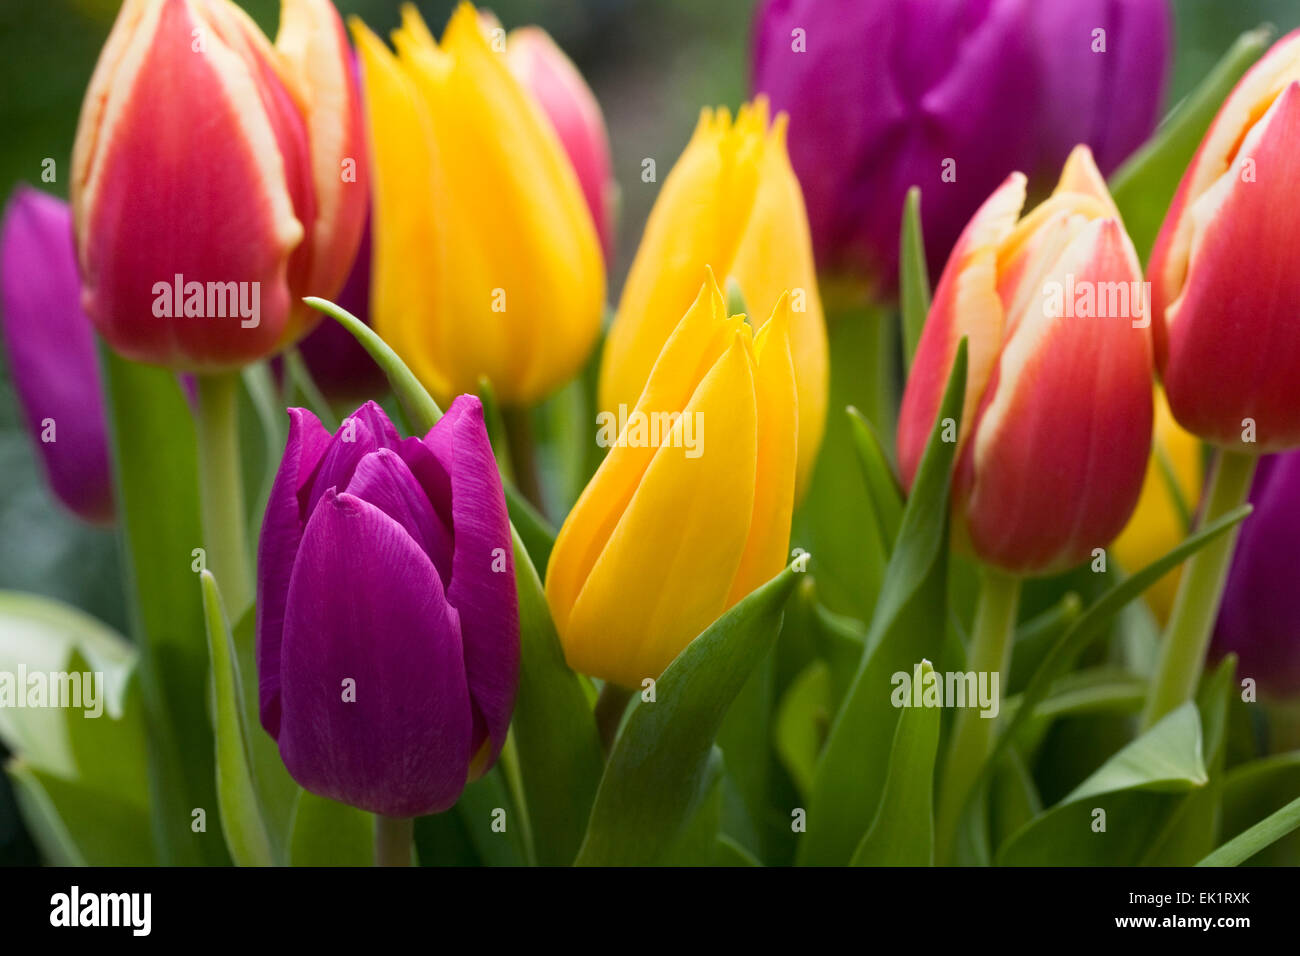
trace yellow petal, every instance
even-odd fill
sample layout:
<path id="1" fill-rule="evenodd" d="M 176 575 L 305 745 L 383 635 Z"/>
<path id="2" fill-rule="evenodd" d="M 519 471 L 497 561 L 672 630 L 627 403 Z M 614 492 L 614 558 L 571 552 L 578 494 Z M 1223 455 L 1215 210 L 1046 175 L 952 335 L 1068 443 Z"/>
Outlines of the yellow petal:
<path id="1" fill-rule="evenodd" d="M 796 463 L 801 439 L 801 418 L 790 344 L 791 317 L 789 295 L 784 295 L 778 302 L 771 316 L 755 337 L 755 388 L 758 436 L 754 505 L 749 535 L 727 602 L 728 608 L 776 574 L 785 565 L 795 494 Z"/>
<path id="2" fill-rule="evenodd" d="M 563 637 L 571 609 L 591 570 L 634 495 L 658 449 L 615 442 L 566 519 L 553 547 L 546 574 L 546 593 L 558 631 Z M 726 319 L 721 293 L 710 272 L 693 305 L 679 321 L 638 401 L 631 409 L 651 413 L 683 411 L 699 383 L 722 354 L 743 321 Z M 618 421 L 618 408 L 605 413 Z"/>
<path id="3" fill-rule="evenodd" d="M 753 316 L 771 316 L 781 297 L 789 292 L 791 304 L 789 338 L 799 397 L 799 431 L 797 495 L 806 487 L 823 435 L 828 395 L 828 347 L 808 224 L 801 190 L 790 163 L 785 145 L 786 115 L 779 113 L 764 144 L 757 187 L 747 223 L 728 275 L 738 281 L 748 309 Z"/>
<path id="4" fill-rule="evenodd" d="M 703 424 L 701 455 L 689 457 L 684 447 L 661 446 L 581 590 L 562 636 L 567 660 L 573 668 L 631 688 L 647 677 L 657 677 L 675 656 L 722 612 L 748 535 L 753 507 L 757 444 L 752 348 L 747 326 L 740 326 L 727 349 L 696 390 L 684 412 Z"/>

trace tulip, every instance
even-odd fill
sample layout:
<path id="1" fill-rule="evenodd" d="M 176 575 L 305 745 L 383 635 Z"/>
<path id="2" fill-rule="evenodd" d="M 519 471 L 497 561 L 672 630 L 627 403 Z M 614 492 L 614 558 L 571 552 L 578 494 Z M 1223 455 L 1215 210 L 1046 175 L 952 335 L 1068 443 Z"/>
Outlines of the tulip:
<path id="1" fill-rule="evenodd" d="M 512 30 L 506 39 L 506 62 L 512 73 L 534 97 L 555 130 L 577 174 L 585 200 L 595 222 L 606 262 L 612 258 L 617 194 L 606 127 L 598 102 L 575 66 L 544 30 L 534 25 Z"/>
<path id="2" fill-rule="evenodd" d="M 769 316 L 787 291 L 791 297 L 790 341 L 799 396 L 798 488 L 804 489 L 822 438 L 827 402 L 828 354 L 825 328 L 802 197 L 786 152 L 786 119 L 780 114 L 769 126 L 767 102 L 760 98 L 740 109 L 733 123 L 726 109 L 703 110 L 694 135 L 666 180 L 652 210 L 626 282 L 603 356 L 599 392 L 600 408 L 610 411 L 634 406 L 676 322 L 694 300 L 704 267 L 737 283 L 751 315 Z"/>
<path id="3" fill-rule="evenodd" d="M 1300 451 L 1263 457 L 1259 462 L 1249 496 L 1256 511 L 1241 529 L 1235 555 L 1227 578 L 1210 652 L 1213 661 L 1230 652 L 1238 656 L 1238 677 L 1255 679 L 1260 689 L 1274 697 L 1293 697 L 1300 693 L 1300 596 L 1296 588 L 1296 543 L 1300 538 Z"/>
<path id="4" fill-rule="evenodd" d="M 923 188 L 923 231 L 932 274 L 937 273 L 960 230 L 983 199 L 1014 169 L 1032 168 L 1036 153 L 1036 60 L 1027 0 L 899 2 L 895 0 L 766 0 L 755 17 L 751 87 L 790 115 L 790 159 L 803 187 L 818 263 L 823 270 L 861 273 L 886 295 L 896 289 L 901 211 L 906 193 L 913 184 Z"/>
<path id="5" fill-rule="evenodd" d="M 785 560 L 793 503 L 798 428 L 797 398 L 790 345 L 792 317 L 788 297 L 780 298 L 770 318 L 756 334 L 741 316 L 730 316 L 712 273 L 668 339 L 625 426 L 605 437 L 612 447 L 561 528 L 549 560 L 545 591 L 567 660 L 572 668 L 628 688 L 659 675 L 680 651 L 725 610 L 780 570 Z"/>
<path id="6" fill-rule="evenodd" d="M 314 383 L 328 400 L 346 405 L 387 391 L 387 380 L 384 373 L 350 332 L 337 322 L 324 321 L 299 344 L 299 351 Z M 338 305 L 368 324 L 371 280 L 371 252 L 370 231 L 368 225 L 363 234 L 352 271 L 336 299 Z"/>
<path id="7" fill-rule="evenodd" d="M 403 24 L 393 35 L 397 56 L 359 22 L 353 26 L 362 64 L 371 142 L 376 164 L 374 189 L 375 243 L 373 318 L 375 328 L 439 399 L 476 389 L 485 376 L 504 406 L 531 405 L 572 377 L 583 365 L 599 332 L 604 296 L 604 272 L 598 236 L 575 171 L 544 113 L 483 36 L 474 9 L 466 2 L 453 13 L 440 44 L 436 42 L 412 5 L 403 6 Z"/>
<path id="8" fill-rule="evenodd" d="M 87 89 L 75 140 L 71 194 L 86 311 L 109 344 L 130 359 L 203 373 L 225 372 L 270 354 L 302 336 L 316 315 L 298 301 L 303 295 L 335 296 L 351 265 L 365 216 L 367 180 L 358 91 L 352 79 L 344 30 L 329 0 L 285 0 L 275 46 L 230 0 L 128 0 L 123 5 Z"/>
<path id="9" fill-rule="evenodd" d="M 1113 543 L 1113 552 L 1126 569 L 1134 572 L 1157 560 L 1180 543 L 1188 535 L 1187 515 L 1173 495 L 1178 495 L 1186 509 L 1194 509 L 1200 498 L 1203 480 L 1201 442 L 1176 423 L 1161 390 L 1156 388 L 1154 400 L 1154 444 L 1136 507 L 1128 523 Z M 1162 624 L 1169 618 L 1181 573 L 1181 564 L 1167 573 L 1147 589 L 1145 598 L 1158 622 Z"/>
<path id="10" fill-rule="evenodd" d="M 1159 119 L 1171 49 L 1172 17 L 1168 0 L 1059 0 L 1030 4 L 1039 61 L 1040 112 L 1039 117 L 1040 169 L 1057 170 L 1077 143 L 1088 144 L 1101 171 L 1107 176 L 1150 136 Z"/>
<path id="11" fill-rule="evenodd" d="M 1048 573 L 1077 564 L 1121 531 L 1138 499 L 1151 441 L 1152 403 L 1148 308 L 1136 254 L 1086 146 L 1072 152 L 1054 194 L 1024 219 L 1018 218 L 1025 199 L 1026 177 L 1014 173 L 982 206 L 960 237 L 940 280 L 905 391 L 899 423 L 898 450 L 902 476 L 909 489 L 935 419 L 959 339 L 969 338 L 969 367 L 954 477 L 954 537 L 985 562 L 1015 574 Z"/>
<path id="12" fill-rule="evenodd" d="M 401 439 L 379 406 L 367 402 L 332 437 L 306 409 L 290 409 L 290 435 L 266 510 L 258 556 L 257 646 L 261 724 L 275 740 L 290 775 L 309 791 L 389 817 L 408 817 L 442 811 L 453 805 L 467 782 L 480 776 L 493 764 L 506 738 L 517 683 L 519 629 L 509 526 L 503 492 L 477 398 L 463 395 L 425 437 Z"/>
<path id="13" fill-rule="evenodd" d="M 1149 262 L 1157 364 L 1175 417 L 1189 431 L 1230 451 L 1259 453 L 1300 447 L 1300 337 L 1294 334 L 1295 317 L 1300 308 L 1300 264 L 1295 225 L 1300 209 L 1294 184 L 1300 180 L 1300 30 L 1280 40 L 1239 82 L 1222 106 L 1182 179 Z"/>
<path id="14" fill-rule="evenodd" d="M 81 289 L 73 244 L 70 212 L 64 202 L 22 186 L 11 199 L 0 227 L 0 321 L 19 407 L 55 496 L 76 515 L 92 523 L 110 523 L 114 513 L 113 491 L 103 399 L 92 326 L 80 306 Z"/>

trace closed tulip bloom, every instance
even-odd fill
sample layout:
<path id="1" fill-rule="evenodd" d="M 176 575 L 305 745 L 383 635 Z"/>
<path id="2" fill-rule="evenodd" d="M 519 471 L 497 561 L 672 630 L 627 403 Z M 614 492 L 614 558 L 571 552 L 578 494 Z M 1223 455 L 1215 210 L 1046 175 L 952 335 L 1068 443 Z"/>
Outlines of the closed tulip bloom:
<path id="1" fill-rule="evenodd" d="M 1158 559 L 1180 543 L 1188 534 L 1187 517 L 1175 497 L 1176 493 L 1187 510 L 1194 511 L 1200 498 L 1203 481 L 1201 441 L 1177 425 L 1161 390 L 1156 388 L 1154 399 L 1154 429 L 1153 446 L 1137 505 L 1128 523 L 1113 544 L 1113 552 L 1127 572 L 1135 572 Z M 1144 596 L 1158 622 L 1164 625 L 1172 608 L 1181 572 L 1180 564 L 1148 588 Z"/>
<path id="2" fill-rule="evenodd" d="M 261 723 L 277 742 L 288 772 L 309 791 L 386 816 L 408 817 L 442 811 L 454 804 L 466 783 L 490 768 L 505 740 L 517 684 L 519 633 L 509 525 L 503 492 L 477 398 L 462 395 L 426 437 L 402 439 L 376 404 L 364 404 L 332 437 L 306 409 L 290 409 L 290 435 L 266 510 L 258 554 L 257 646 Z"/>
<path id="3" fill-rule="evenodd" d="M 1040 169 L 1057 170 L 1077 143 L 1089 145 L 1103 174 L 1107 176 L 1150 136 L 1159 119 L 1171 51 L 1172 16 L 1168 0 L 1060 0 L 1030 4 L 1034 24 L 1040 89 Z"/>
<path id="4" fill-rule="evenodd" d="M 113 519 L 114 504 L 103 398 L 92 327 L 80 304 L 81 294 L 68 207 L 62 201 L 21 186 L 11 199 L 0 227 L 0 324 L 18 404 L 55 497 L 86 522 L 105 523 Z"/>
<path id="5" fill-rule="evenodd" d="M 1213 661 L 1230 652 L 1238 655 L 1238 677 L 1255 679 L 1261 689 L 1273 697 L 1294 697 L 1300 693 L 1300 594 L 1296 587 L 1296 542 L 1300 540 L 1300 451 L 1261 457 L 1249 496 L 1255 511 L 1242 527 L 1223 595 L 1210 652 Z"/>
<path id="6" fill-rule="evenodd" d="M 903 481 L 910 488 L 935 419 L 959 340 L 968 337 L 969 366 L 953 486 L 954 538 L 987 563 L 1017 574 L 1046 573 L 1072 566 L 1107 544 L 1123 528 L 1138 498 L 1150 448 L 1152 421 L 1151 360 L 1147 305 L 1136 254 L 1086 146 L 1073 152 L 1051 197 L 1022 219 L 1026 178 L 1014 173 L 983 205 L 962 234 L 941 277 L 905 391 L 899 422 L 898 449 Z"/>
<path id="7" fill-rule="evenodd" d="M 937 274 L 963 226 L 983 200 L 1014 169 L 1033 169 L 1037 152 L 1037 60 L 1028 0 L 766 0 L 757 11 L 753 35 L 752 87 L 790 116 L 790 157 L 804 191 L 819 268 L 864 275 L 886 295 L 896 289 L 901 214 L 906 193 L 914 184 L 922 188 L 923 233 L 932 274 Z"/>
<path id="8" fill-rule="evenodd" d="M 1153 251 L 1148 270 L 1153 292 L 1156 360 L 1174 415 L 1185 428 L 1210 442 L 1236 451 L 1269 452 L 1300 446 L 1300 337 L 1293 333 L 1300 306 L 1300 255 L 1296 228 L 1300 212 L 1300 98 L 1300 30 L 1280 40 L 1242 79 L 1224 102 L 1183 177 Z"/>
<path id="9" fill-rule="evenodd" d="M 790 342 L 799 396 L 798 488 L 805 487 L 822 437 L 827 404 L 828 362 L 826 333 L 802 196 L 786 152 L 786 118 L 781 114 L 769 125 L 767 102 L 761 98 L 741 108 L 734 122 L 725 109 L 703 111 L 692 138 L 662 186 L 631 267 L 603 355 L 599 392 L 600 408 L 617 412 L 620 406 L 633 407 L 678 320 L 695 299 L 703 269 L 710 266 L 721 283 L 730 278 L 738 284 L 748 310 L 755 316 L 769 316 L 783 295 L 791 296 Z"/>
<path id="10" fill-rule="evenodd" d="M 546 593 L 567 660 L 574 669 L 628 688 L 660 675 L 677 654 L 725 610 L 780 570 L 785 560 L 793 503 L 798 423 L 788 297 L 782 297 L 764 326 L 755 334 L 741 316 L 730 316 L 712 274 L 668 339 L 623 429 L 604 435 L 613 446 L 560 529 L 546 572 Z"/>
<path id="11" fill-rule="evenodd" d="M 555 130 L 575 170 L 586 202 L 595 222 L 606 261 L 612 257 L 617 189 L 613 176 L 609 140 L 603 115 L 593 93 L 575 66 L 544 30 L 536 26 L 526 26 L 511 31 L 507 38 L 506 61 L 512 73 L 534 97 Z"/>
<path id="12" fill-rule="evenodd" d="M 486 376 L 502 404 L 517 406 L 535 403 L 572 377 L 584 365 L 599 331 L 604 299 L 604 270 L 598 235 L 572 164 L 542 110 L 489 45 L 471 5 L 459 5 L 438 44 L 411 4 L 403 7 L 403 25 L 393 33 L 396 57 L 363 24 L 353 24 L 361 58 L 375 168 L 373 325 L 439 398 L 476 390 Z"/>
<path id="13" fill-rule="evenodd" d="M 217 373 L 263 357 L 302 336 L 316 316 L 298 301 L 304 295 L 334 296 L 351 266 L 364 218 L 367 186 L 358 92 L 350 74 L 345 32 L 329 0 L 283 0 L 280 32 L 273 47 L 252 21 L 229 0 L 126 0 L 100 56 L 82 107 L 74 150 L 71 193 L 87 312 L 110 345 L 131 359 L 192 371 Z"/>

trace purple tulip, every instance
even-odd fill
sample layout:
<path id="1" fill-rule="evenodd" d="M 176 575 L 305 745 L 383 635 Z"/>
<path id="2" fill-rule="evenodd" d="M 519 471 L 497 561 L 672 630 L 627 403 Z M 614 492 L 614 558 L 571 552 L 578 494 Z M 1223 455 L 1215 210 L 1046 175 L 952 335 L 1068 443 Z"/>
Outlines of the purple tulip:
<path id="1" fill-rule="evenodd" d="M 1300 450 L 1261 457 L 1249 498 L 1255 509 L 1242 527 L 1223 595 L 1210 655 L 1213 661 L 1230 652 L 1239 655 L 1238 676 L 1254 678 L 1260 690 L 1274 697 L 1293 697 L 1300 693 L 1300 590 L 1297 586 L 1297 561 L 1300 557 Z"/>
<path id="2" fill-rule="evenodd" d="M 114 505 L 104 406 L 94 336 L 89 319 L 80 307 L 81 293 L 69 210 L 65 202 L 22 185 L 13 195 L 0 226 L 0 321 L 18 403 L 55 496 L 74 513 L 90 523 L 111 523 Z"/>
<path id="3" fill-rule="evenodd" d="M 331 436 L 308 410 L 293 408 L 286 450 L 268 503 L 259 546 L 257 632 L 261 723 L 277 742 L 288 772 L 309 791 L 386 816 L 407 817 L 442 811 L 454 805 L 464 786 L 490 768 L 505 741 L 518 681 L 519 631 L 510 534 L 503 490 L 477 398 L 462 395 L 426 437 L 401 439 L 381 408 L 368 401 Z"/>
<path id="4" fill-rule="evenodd" d="M 819 268 L 864 274 L 885 294 L 896 286 L 901 211 L 906 192 L 913 184 L 921 186 L 924 234 L 931 273 L 937 275 L 956 238 L 977 207 L 1013 169 L 1030 170 L 1036 157 L 1036 60 L 1026 0 L 768 0 L 759 7 L 754 34 L 753 88 L 768 95 L 774 108 L 789 113 L 789 154 L 804 192 Z"/>
<path id="5" fill-rule="evenodd" d="M 388 389 L 384 373 L 352 335 L 339 323 L 327 318 L 299 343 L 298 348 L 315 384 L 328 400 L 342 404 L 355 402 L 381 394 Z M 371 247 L 370 226 L 367 222 L 352 270 L 336 301 L 343 308 L 368 324 L 371 277 Z"/>
<path id="6" fill-rule="evenodd" d="M 1058 0 L 1033 3 L 1042 94 L 1040 114 L 1040 172 L 1054 176 L 1075 144 L 1087 142 L 1102 173 L 1108 175 L 1149 137 L 1158 122 L 1170 57 L 1172 21 L 1168 0 Z"/>

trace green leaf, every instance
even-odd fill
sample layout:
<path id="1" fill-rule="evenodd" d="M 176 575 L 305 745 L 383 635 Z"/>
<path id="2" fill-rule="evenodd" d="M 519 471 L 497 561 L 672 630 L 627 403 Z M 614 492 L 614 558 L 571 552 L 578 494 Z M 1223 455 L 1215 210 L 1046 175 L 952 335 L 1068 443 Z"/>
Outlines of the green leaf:
<path id="1" fill-rule="evenodd" d="M 219 814 L 223 832 L 233 860 L 240 866 L 268 866 L 273 862 L 270 842 L 262 817 L 253 781 L 250 752 L 243 724 L 243 689 L 232 639 L 215 578 L 211 572 L 205 570 L 200 575 L 202 586 L 212 678 Z"/>
<path id="2" fill-rule="evenodd" d="M 708 772 L 713 742 L 728 708 L 776 637 L 785 605 L 798 577 L 789 566 L 783 572 L 739 602 L 690 643 L 667 668 L 655 684 L 655 702 L 640 702 L 625 720 L 602 778 L 577 862 L 583 865 L 647 864 L 659 861 L 690 819 L 700 797 L 701 784 Z"/>
<path id="3" fill-rule="evenodd" d="M 374 817 L 365 811 L 301 790 L 293 811 L 289 858 L 292 866 L 335 867 L 343 866 L 370 867 L 374 861 Z"/>
<path id="4" fill-rule="evenodd" d="M 1299 797 L 1227 842 L 1198 862 L 1196 866 L 1236 866 L 1249 859 L 1254 855 L 1300 827 L 1300 799 Z"/>
<path id="5" fill-rule="evenodd" d="M 151 791 L 155 802 L 152 817 L 163 864 L 223 864 L 230 860 L 216 831 L 196 834 L 191 828 L 192 810 L 217 811 L 213 742 L 206 708 L 208 659 L 201 594 L 192 565 L 194 549 L 201 547 L 195 429 L 191 411 L 172 372 L 129 362 L 102 347 L 101 356 L 117 498 L 118 526 L 122 541 L 133 635 L 140 654 L 141 688 L 150 736 Z"/>
<path id="6" fill-rule="evenodd" d="M 1192 554 L 1232 528 L 1250 514 L 1251 506 L 1245 505 L 1224 515 L 1219 519 L 1190 536 L 1161 558 L 1115 585 L 1085 611 L 1059 639 L 1048 653 L 1022 693 L 1019 707 L 998 738 L 992 755 L 985 765 L 985 774 L 1005 746 L 1019 734 L 1022 724 L 1032 715 L 1055 681 L 1095 640 L 1106 633 L 1106 626 L 1114 615 L 1142 594 L 1153 583 Z"/>
<path id="7" fill-rule="evenodd" d="M 722 813 L 725 762 L 723 752 L 716 746 L 711 749 L 706 768 L 688 818 L 671 845 L 658 862 L 665 866 L 714 866 L 718 853 L 719 830 Z"/>
<path id="8" fill-rule="evenodd" d="M 336 304 L 318 297 L 305 297 L 304 302 L 336 320 L 346 328 L 366 350 L 384 372 L 394 392 L 413 427 L 421 434 L 426 433 L 442 416 L 441 410 L 408 367 L 377 333 L 355 316 Z"/>
<path id="9" fill-rule="evenodd" d="M 135 652 L 127 641 L 106 625 L 74 608 L 50 598 L 17 592 L 0 591 L 0 673 L 19 675 L 24 668 L 28 673 L 68 671 L 68 660 L 75 651 L 84 656 L 92 670 L 103 672 L 109 701 L 120 701 L 128 677 L 135 664 Z M 56 775 L 71 778 L 78 774 L 63 710 L 56 708 L 0 707 L 0 740 L 13 752 L 21 754 L 30 765 Z M 15 686 L 19 693 L 25 692 L 23 686 Z"/>
<path id="10" fill-rule="evenodd" d="M 1111 192 L 1138 253 L 1146 261 L 1178 185 L 1208 128 L 1228 94 L 1245 72 L 1268 49 L 1275 31 L 1266 25 L 1242 34 L 1200 85 L 1174 108 L 1148 142 L 1111 177 Z"/>
<path id="11" fill-rule="evenodd" d="M 511 485 L 505 485 L 505 492 L 508 514 L 511 522 L 517 532 L 534 568 L 546 569 L 557 532 L 527 499 Z"/>
<path id="12" fill-rule="evenodd" d="M 891 554 L 901 521 L 904 505 L 903 494 L 886 453 L 873 426 L 856 408 L 850 406 L 847 410 L 852 435 L 867 486 L 878 535 L 887 556 Z"/>
<path id="13" fill-rule="evenodd" d="M 924 707 L 905 708 L 899 718 L 892 745 L 887 774 L 875 818 L 852 857 L 853 866 L 932 866 L 934 851 L 934 817 L 933 794 L 935 765 L 940 727 L 940 708 Z M 921 680 L 934 673 L 931 663 L 923 660 L 920 664 Z"/>
<path id="14" fill-rule="evenodd" d="M 996 846 L 1000 847 L 1009 837 L 1042 812 L 1042 803 L 1032 776 L 1019 752 L 1013 748 L 1005 753 L 998 771 L 993 777 L 988 796 L 988 802 L 991 819 L 991 832 Z"/>
<path id="15" fill-rule="evenodd" d="M 1293 750 L 1245 763 L 1232 768 L 1224 778 L 1221 831 L 1224 836 L 1237 836 L 1262 819 L 1281 808 L 1300 791 L 1300 750 Z M 1255 854 L 1250 861 L 1250 865 L 1295 865 L 1300 856 L 1300 834 L 1294 834 Z"/>
<path id="16" fill-rule="evenodd" d="M 1176 709 L 1140 737 L 1125 746 L 1056 805 L 1021 828 L 997 852 L 998 865 L 1124 865 L 1136 862 L 1150 837 L 1177 807 L 1182 793 L 1205 785 L 1208 778 L 1202 755 L 1201 724 L 1195 703 L 1189 702 Z M 1105 830 L 1094 829 L 1103 820 L 1097 811 L 1104 811 Z"/>
<path id="17" fill-rule="evenodd" d="M 817 555 L 819 596 L 825 605 L 836 612 L 868 619 L 888 560 L 883 543 L 879 540 L 847 419 L 840 411 L 851 405 L 859 409 L 877 428 L 888 445 L 896 414 L 893 405 L 897 325 L 881 307 L 860 304 L 836 309 L 827 289 L 827 329 L 830 359 L 830 376 L 825 435 L 805 494 L 794 515 L 791 543 Z"/>
<path id="18" fill-rule="evenodd" d="M 895 548 L 888 565 L 858 671 L 841 707 L 817 767 L 807 815 L 808 829 L 799 842 L 799 863 L 832 866 L 846 862 L 874 819 L 887 769 L 890 747 L 900 710 L 891 704 L 892 674 L 910 669 L 917 658 L 936 659 L 946 630 L 946 567 L 949 479 L 956 443 L 942 440 L 947 419 L 959 430 L 967 367 L 967 347 L 964 339 L 958 348 L 942 402 L 903 515 Z"/>
<path id="19" fill-rule="evenodd" d="M 24 820 L 48 863 L 58 866 L 148 866 L 157 863 L 153 850 L 150 815 L 147 807 L 74 781 L 66 780 L 32 766 L 21 759 L 11 759 L 6 769 Z"/>
<path id="20" fill-rule="evenodd" d="M 806 799 L 812 788 L 817 759 L 829 730 L 832 714 L 829 668 L 823 660 L 814 660 L 791 683 L 781 701 L 776 715 L 775 742 L 778 755 L 802 797 Z"/>
<path id="21" fill-rule="evenodd" d="M 717 744 L 725 758 L 728 782 L 736 799 L 724 801 L 721 828 L 743 844 L 752 847 L 762 856 L 763 839 L 756 826 L 766 815 L 771 804 L 772 746 L 772 716 L 775 687 L 775 650 L 764 656 L 752 672 L 728 710 L 717 735 Z M 714 840 L 711 835 L 708 842 L 711 848 Z"/>
<path id="22" fill-rule="evenodd" d="M 920 214 L 921 189 L 914 185 L 907 193 L 903 210 L 900 245 L 900 302 L 902 322 L 905 366 L 910 370 L 930 307 L 931 296 Z"/>

